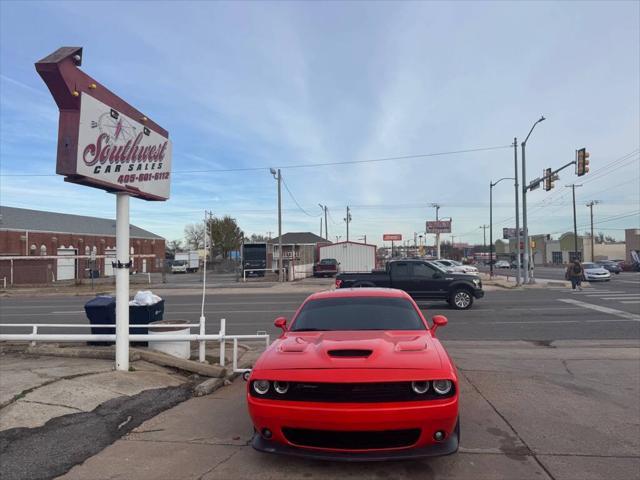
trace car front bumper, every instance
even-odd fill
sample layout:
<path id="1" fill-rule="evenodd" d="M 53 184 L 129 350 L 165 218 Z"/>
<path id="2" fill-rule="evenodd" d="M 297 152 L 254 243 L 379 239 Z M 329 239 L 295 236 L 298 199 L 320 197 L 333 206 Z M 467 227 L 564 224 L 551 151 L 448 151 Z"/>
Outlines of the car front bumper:
<path id="1" fill-rule="evenodd" d="M 611 275 L 586 275 L 585 273 L 585 280 L 591 282 L 604 281 L 608 281 L 611 279 Z"/>
<path id="2" fill-rule="evenodd" d="M 368 403 L 364 404 L 344 403 L 296 402 L 257 399 L 249 394 L 247 397 L 250 415 L 257 433 L 251 443 L 254 448 L 263 452 L 286 454 L 329 460 L 364 461 L 403 459 L 451 454 L 457 451 L 459 439 L 458 414 L 458 394 L 450 398 L 419 402 Z M 339 432 L 379 432 L 406 429 L 420 429 L 419 437 L 413 444 L 400 447 L 368 449 L 348 449 L 299 445 L 290 442 L 282 431 L 286 428 Z M 433 437 L 438 430 L 446 432 L 444 440 L 436 441 Z M 271 438 L 265 438 L 261 433 L 265 428 L 271 430 Z"/>
<path id="3" fill-rule="evenodd" d="M 473 293 L 474 297 L 478 299 L 484 297 L 485 293 L 482 289 L 475 289 Z"/>

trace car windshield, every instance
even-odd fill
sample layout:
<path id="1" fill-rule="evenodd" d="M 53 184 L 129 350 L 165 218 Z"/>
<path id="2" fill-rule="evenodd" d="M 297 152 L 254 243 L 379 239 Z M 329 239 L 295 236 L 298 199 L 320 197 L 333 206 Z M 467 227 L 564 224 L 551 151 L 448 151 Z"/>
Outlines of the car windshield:
<path id="1" fill-rule="evenodd" d="M 598 268 L 600 266 L 593 264 L 595 263 L 583 263 L 583 268 L 588 269 L 594 268 Z"/>
<path id="2" fill-rule="evenodd" d="M 291 331 L 297 332 L 308 331 L 350 331 L 383 330 L 426 330 L 425 325 L 411 302 L 403 298 L 379 297 L 346 297 L 312 300 L 306 303 L 292 323 Z"/>
<path id="3" fill-rule="evenodd" d="M 454 265 L 455 266 L 460 266 L 464 265 L 460 262 L 451 260 L 450 263 Z"/>
<path id="4" fill-rule="evenodd" d="M 322 259 L 320 262 L 321 265 L 333 265 L 337 264 L 337 261 L 334 259 Z"/>
<path id="5" fill-rule="evenodd" d="M 176 266 L 181 266 L 186 265 L 187 262 L 183 260 L 176 260 L 178 261 L 174 261 L 173 265 Z"/>

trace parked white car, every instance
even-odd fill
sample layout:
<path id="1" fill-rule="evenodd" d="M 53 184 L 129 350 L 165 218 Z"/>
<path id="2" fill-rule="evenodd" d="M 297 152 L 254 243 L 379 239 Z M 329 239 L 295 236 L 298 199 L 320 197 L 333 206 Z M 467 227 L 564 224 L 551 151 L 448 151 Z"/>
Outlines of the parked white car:
<path id="1" fill-rule="evenodd" d="M 470 274 L 478 274 L 478 269 L 470 265 L 465 265 L 460 262 L 452 260 L 444 259 L 436 260 L 434 262 L 442 267 L 447 270 L 453 272 L 465 273 Z"/>
<path id="2" fill-rule="evenodd" d="M 506 260 L 499 260 L 495 263 L 494 267 L 498 269 L 509 269 L 510 267 L 510 263 Z"/>
<path id="3" fill-rule="evenodd" d="M 582 266 L 584 270 L 584 274 L 585 280 L 590 282 L 599 281 L 609 281 L 611 278 L 611 273 L 603 267 L 594 263 L 588 262 L 584 262 Z"/>

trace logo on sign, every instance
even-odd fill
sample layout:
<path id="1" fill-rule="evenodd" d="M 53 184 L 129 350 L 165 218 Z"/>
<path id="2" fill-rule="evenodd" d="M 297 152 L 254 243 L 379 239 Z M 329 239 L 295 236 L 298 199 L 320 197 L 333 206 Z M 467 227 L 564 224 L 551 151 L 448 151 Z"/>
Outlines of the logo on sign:
<path id="1" fill-rule="evenodd" d="M 400 234 L 383 234 L 383 241 L 401 241 L 402 239 L 402 235 Z"/>

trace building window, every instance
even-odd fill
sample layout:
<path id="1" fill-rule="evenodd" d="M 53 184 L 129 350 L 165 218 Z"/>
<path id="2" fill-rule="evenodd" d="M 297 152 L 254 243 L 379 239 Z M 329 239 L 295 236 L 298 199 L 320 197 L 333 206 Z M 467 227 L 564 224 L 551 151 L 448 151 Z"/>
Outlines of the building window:
<path id="1" fill-rule="evenodd" d="M 90 255 L 90 248 L 87 244 L 87 246 L 85 246 L 85 255 Z"/>
<path id="2" fill-rule="evenodd" d="M 43 243 L 40 248 L 40 255 L 43 256 L 47 255 L 47 250 L 45 245 Z"/>
<path id="3" fill-rule="evenodd" d="M 562 264 L 562 252 L 560 251 L 553 251 L 552 254 L 552 263 L 555 264 Z"/>

